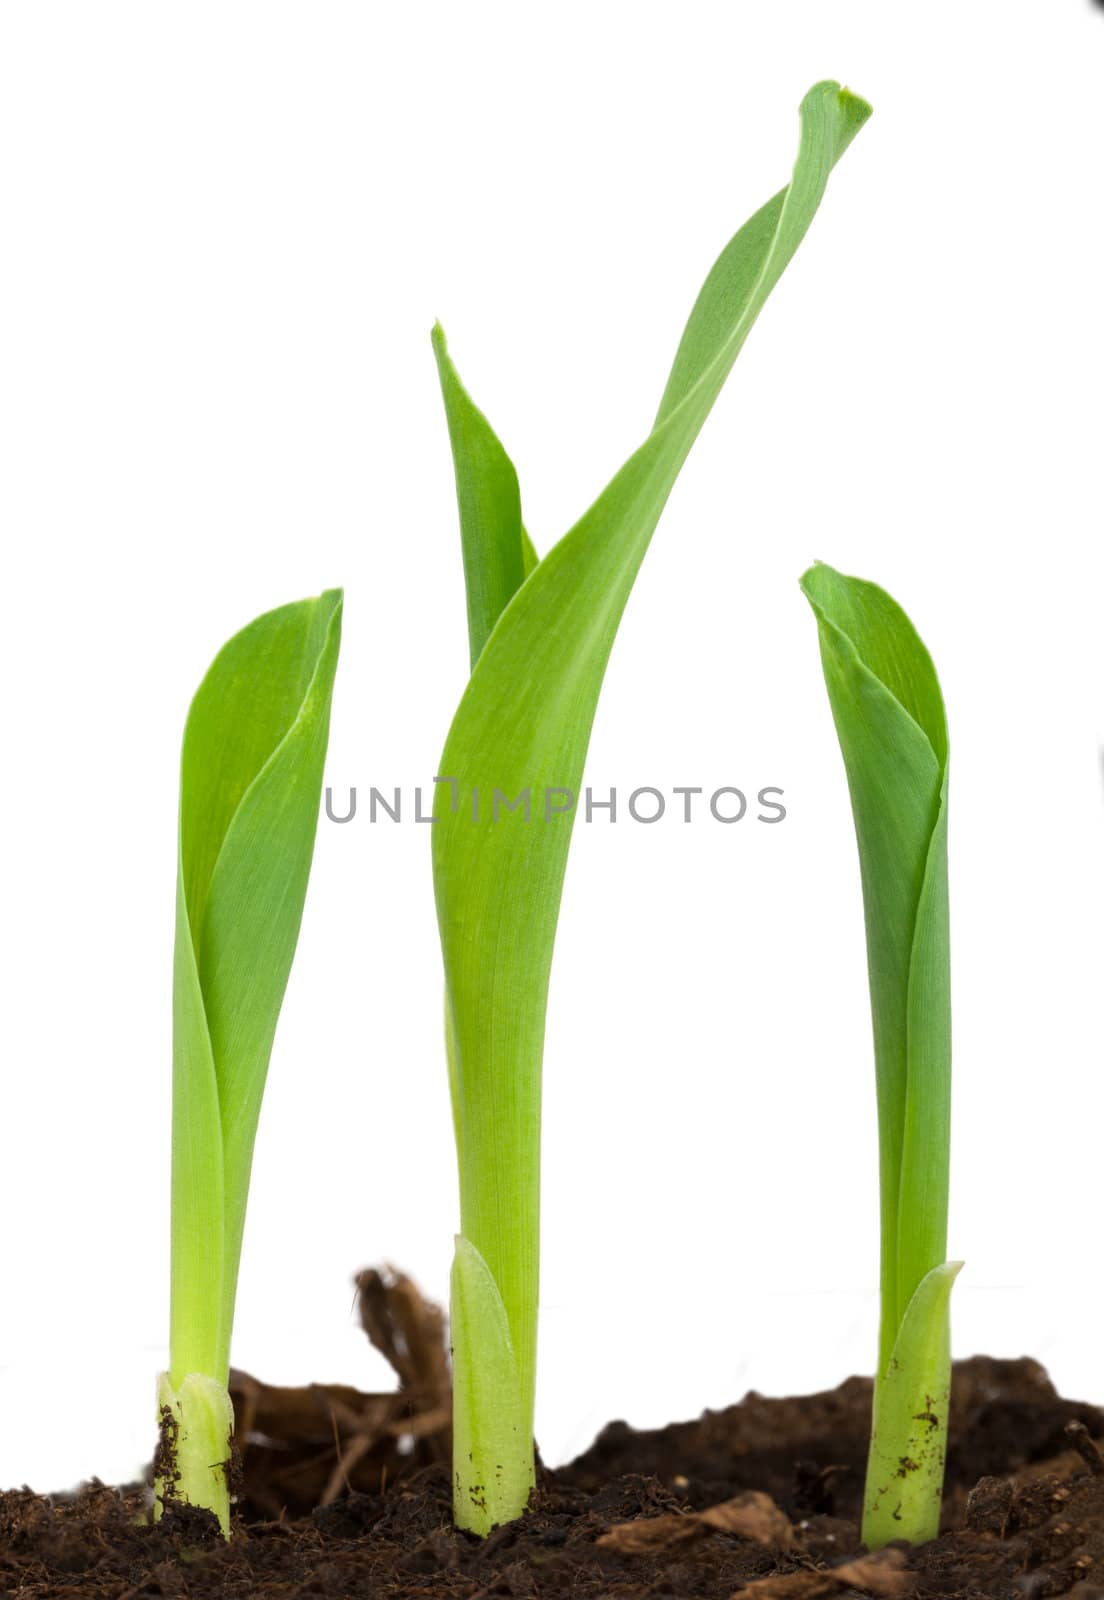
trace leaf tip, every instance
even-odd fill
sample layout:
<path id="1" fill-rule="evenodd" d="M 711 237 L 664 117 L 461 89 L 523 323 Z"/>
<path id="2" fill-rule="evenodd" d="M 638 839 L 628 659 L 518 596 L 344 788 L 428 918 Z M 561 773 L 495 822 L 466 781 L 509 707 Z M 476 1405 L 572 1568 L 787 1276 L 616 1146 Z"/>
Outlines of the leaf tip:
<path id="1" fill-rule="evenodd" d="M 842 109 L 856 128 L 861 127 L 873 114 L 873 107 L 871 103 L 845 86 L 838 88 L 839 103 Z"/>
<path id="2" fill-rule="evenodd" d="M 801 114 L 803 121 L 808 115 L 814 119 L 826 119 L 829 125 L 831 142 L 834 147 L 832 162 L 838 160 L 856 135 L 873 113 L 873 107 L 869 102 L 835 80 L 828 79 L 817 83 L 808 92 L 801 103 Z"/>
<path id="3" fill-rule="evenodd" d="M 435 320 L 431 332 L 431 343 L 442 391 L 448 408 L 450 391 L 458 387 L 462 387 L 455 366 L 449 353 L 447 338 L 441 320 Z"/>
<path id="4" fill-rule="evenodd" d="M 840 574 L 829 563 L 816 559 L 799 578 L 799 586 L 804 596 L 816 610 L 820 610 L 820 604 L 823 598 L 822 592 L 824 584 L 840 578 Z"/>
<path id="5" fill-rule="evenodd" d="M 322 591 L 316 602 L 320 617 L 328 634 L 335 634 L 339 639 L 343 619 L 344 587 L 332 587 Z"/>
<path id="6" fill-rule="evenodd" d="M 805 97 L 805 103 L 819 98 L 834 101 L 850 122 L 854 123 L 856 127 L 861 126 L 873 113 L 873 108 L 870 102 L 835 79 L 825 79 L 814 84 Z"/>

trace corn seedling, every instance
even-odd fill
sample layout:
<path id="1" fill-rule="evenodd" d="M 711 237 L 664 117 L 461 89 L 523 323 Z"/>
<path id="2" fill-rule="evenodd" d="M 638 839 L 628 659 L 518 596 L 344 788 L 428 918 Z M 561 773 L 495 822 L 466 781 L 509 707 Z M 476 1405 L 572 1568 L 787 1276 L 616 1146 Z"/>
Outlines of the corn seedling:
<path id="1" fill-rule="evenodd" d="M 227 1388 L 231 1331 L 254 1140 L 273 1039 L 298 936 L 314 844 L 340 634 L 341 592 L 331 592 L 262 615 L 230 640 L 215 659 L 191 704 L 184 735 L 181 768 L 174 974 L 171 1293 L 170 1368 L 158 1384 L 161 1430 L 155 1510 L 178 1501 L 212 1510 L 229 1533 L 228 1465 L 233 1419 Z"/>
<path id="2" fill-rule="evenodd" d="M 879 587 L 818 564 L 805 574 L 801 585 L 816 614 L 824 675 L 846 770 L 857 837 L 863 890 L 875 1057 L 880 1155 L 881 1241 L 881 1318 L 870 1455 L 864 1502 L 863 1539 L 873 1550 L 898 1537 L 921 1543 L 938 1533 L 950 1388 L 949 1296 L 961 1262 L 946 1262 L 949 1167 L 951 1031 L 947 857 L 947 728 L 941 692 L 930 656 L 902 609 Z"/>
<path id="3" fill-rule="evenodd" d="M 451 1284 L 454 1367 L 454 1501 L 457 1524 L 481 1534 L 524 1511 L 534 1479 L 533 1432 L 538 1286 L 541 1072 L 548 980 L 575 805 L 604 670 L 630 590 L 675 480 L 757 316 L 812 222 L 832 168 L 870 113 L 868 105 L 832 82 L 811 89 L 802 106 L 800 147 L 792 181 L 761 208 L 727 245 L 704 284 L 682 337 L 652 431 L 573 528 L 538 562 L 523 528 L 517 477 L 503 447 L 462 386 L 438 327 L 434 339 L 456 472 L 467 595 L 472 672 L 449 733 L 439 771 L 452 797 L 432 830 L 434 876 L 446 982 L 446 1034 L 460 1181 L 461 1220 Z"/>

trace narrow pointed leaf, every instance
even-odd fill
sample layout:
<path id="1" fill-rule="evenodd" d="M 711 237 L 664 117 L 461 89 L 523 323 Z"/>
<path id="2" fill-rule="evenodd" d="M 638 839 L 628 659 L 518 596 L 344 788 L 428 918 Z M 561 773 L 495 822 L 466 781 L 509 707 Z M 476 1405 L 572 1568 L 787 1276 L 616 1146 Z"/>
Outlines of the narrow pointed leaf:
<path id="1" fill-rule="evenodd" d="M 437 323 L 432 335 L 454 462 L 467 600 L 471 665 L 475 663 L 497 619 L 536 562 L 535 552 L 523 529 L 518 481 L 514 466 L 483 413 L 477 408 L 464 386 L 449 355 L 443 329 Z"/>
<path id="2" fill-rule="evenodd" d="M 457 782 L 458 805 L 440 812 L 433 834 L 434 872 L 451 1020 L 463 1235 L 481 1255 L 500 1293 L 515 1354 L 526 1430 L 531 1435 L 536 1343 L 541 1055 L 552 950 L 573 819 L 566 795 L 577 796 L 598 695 L 619 621 L 645 552 L 677 475 L 759 312 L 811 223 L 832 167 L 868 115 L 870 107 L 834 84 L 820 84 L 803 102 L 799 155 L 791 184 L 738 234 L 718 261 L 691 318 L 654 429 L 571 531 L 544 557 L 507 602 L 480 651 L 448 737 L 439 772 Z M 495 810 L 494 790 L 512 801 L 531 796 L 532 820 Z"/>

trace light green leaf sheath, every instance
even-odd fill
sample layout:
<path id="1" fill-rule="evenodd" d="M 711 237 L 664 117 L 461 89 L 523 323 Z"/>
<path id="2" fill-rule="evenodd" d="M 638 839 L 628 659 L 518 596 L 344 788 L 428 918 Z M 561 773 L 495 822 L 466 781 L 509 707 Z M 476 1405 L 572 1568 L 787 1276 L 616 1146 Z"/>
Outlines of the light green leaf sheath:
<path id="1" fill-rule="evenodd" d="M 889 1365 L 875 1384 L 871 1445 L 864 1502 L 863 1538 L 871 1549 L 880 1548 L 893 1539 L 905 1538 L 919 1544 L 938 1535 L 946 1450 L 950 1391 L 949 1298 L 962 1262 L 946 1262 L 932 1269 L 921 1281 L 902 1319 Z"/>
<path id="2" fill-rule="evenodd" d="M 879 1121 L 881 1220 L 881 1323 L 873 1440 L 863 1534 L 872 1549 L 892 1538 L 927 1539 L 938 1530 L 949 1383 L 948 1296 L 956 1271 L 945 1263 L 949 1174 L 951 1046 L 947 834 L 948 739 L 942 696 L 931 658 L 905 613 L 882 589 L 819 564 L 805 574 L 801 585 L 816 614 L 825 679 L 848 779 L 863 883 Z M 931 1446 L 919 1456 L 897 1425 L 923 1415 Z M 884 1478 L 887 1460 L 899 1476 Z"/>
<path id="3" fill-rule="evenodd" d="M 457 1461 L 467 1463 L 466 1499 L 473 1512 L 493 1525 L 508 1485 L 533 1484 L 533 1439 L 523 1431 L 523 1411 L 518 1390 L 518 1368 L 503 1304 L 493 1277 L 475 1247 L 462 1236 L 457 1236 L 450 1286 L 451 1328 L 454 1384 L 467 1400 L 454 1413 L 454 1453 Z M 475 1420 L 484 1431 L 478 1440 L 470 1432 Z"/>
<path id="4" fill-rule="evenodd" d="M 792 181 L 739 231 L 707 278 L 685 330 L 652 432 L 571 531 L 529 573 L 515 479 L 488 424 L 464 392 L 437 330 L 435 341 L 455 461 L 468 592 L 472 674 L 449 734 L 438 772 L 456 783 L 455 810 L 447 787 L 439 789 L 433 840 L 434 874 L 445 967 L 449 1042 L 460 1175 L 462 1234 L 494 1280 L 517 1366 L 517 1433 L 531 1442 L 537 1329 L 541 1062 L 549 971 L 573 817 L 565 794 L 577 796 L 598 695 L 618 624 L 656 524 L 683 463 L 751 327 L 811 223 L 833 166 L 870 113 L 869 106 L 832 82 L 812 89 L 802 105 L 800 147 Z M 504 1431 L 498 1416 L 486 1416 L 488 1385 L 465 1386 L 481 1349 L 457 1352 L 455 1407 L 471 1459 L 455 1458 L 457 1522 L 479 1532 L 524 1510 L 533 1470 L 504 1482 L 493 1456 Z M 452 1338 L 483 1340 L 469 1313 Z M 492 1402 L 497 1409 L 514 1404 L 511 1385 Z M 465 1303 L 486 1304 L 472 1286 Z M 486 1346 L 500 1348 L 491 1329 Z"/>
<path id="5" fill-rule="evenodd" d="M 174 986 L 173 1159 L 170 1390 L 180 1395 L 192 1374 L 226 1387 L 233 1310 L 254 1140 L 274 1033 L 296 945 L 313 852 L 340 635 L 342 593 L 332 592 L 267 613 L 233 637 L 216 658 L 194 698 L 186 724 L 182 756 Z M 177 1483 L 178 1496 L 208 1505 L 197 1484 Z"/>

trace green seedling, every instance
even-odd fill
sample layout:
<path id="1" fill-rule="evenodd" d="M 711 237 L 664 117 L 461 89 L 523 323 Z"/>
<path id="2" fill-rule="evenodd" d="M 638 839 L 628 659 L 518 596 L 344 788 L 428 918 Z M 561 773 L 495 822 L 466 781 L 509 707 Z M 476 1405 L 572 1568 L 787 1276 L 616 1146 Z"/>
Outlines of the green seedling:
<path id="1" fill-rule="evenodd" d="M 604 671 L 628 595 L 675 480 L 756 318 L 810 225 L 834 165 L 871 112 L 866 103 L 831 82 L 813 87 L 802 104 L 800 146 L 792 181 L 760 209 L 726 246 L 701 290 L 681 340 L 652 431 L 581 519 L 538 563 L 523 527 L 517 477 L 506 452 L 460 382 L 439 328 L 433 333 L 456 472 L 467 595 L 472 672 L 448 736 L 439 771 L 452 790 L 440 789 L 433 838 L 433 868 L 446 980 L 446 1036 L 459 1171 L 461 1222 L 451 1281 L 454 1364 L 454 1504 L 457 1524 L 480 1534 L 524 1511 L 534 1480 L 533 1423 L 537 1334 L 541 1070 L 549 974 L 574 810 Z"/>
<path id="2" fill-rule="evenodd" d="M 880 1154 L 881 1246 L 881 1322 L 870 1453 L 863 1512 L 862 1538 L 872 1550 L 897 1537 L 919 1542 L 935 1537 L 939 1527 L 950 1389 L 949 1296 L 961 1263 L 946 1261 L 949 1172 L 951 1043 L 947 841 L 948 738 L 941 692 L 931 658 L 905 613 L 882 589 L 819 564 L 805 574 L 801 585 L 816 615 L 824 674 L 849 784 L 862 876 L 875 1056 Z"/>
<path id="3" fill-rule="evenodd" d="M 340 590 L 264 614 L 231 639 L 214 660 L 191 705 L 184 733 L 181 770 L 174 984 L 170 1369 L 158 1383 L 161 1430 L 155 1509 L 180 1502 L 214 1511 L 225 1534 L 229 1532 L 228 1468 L 233 1420 L 228 1390 L 230 1342 L 253 1147 L 273 1039 L 299 932 L 315 837 L 341 624 Z"/>

